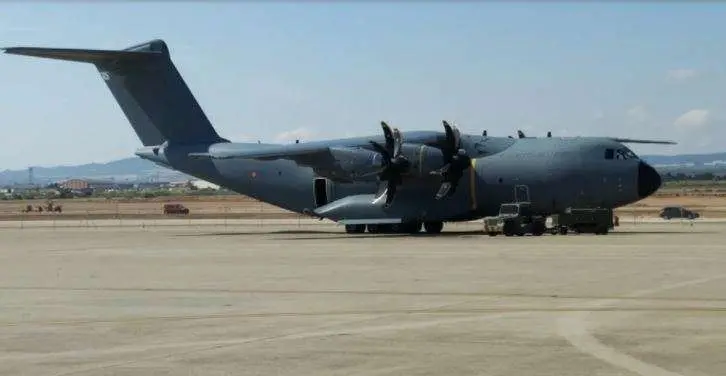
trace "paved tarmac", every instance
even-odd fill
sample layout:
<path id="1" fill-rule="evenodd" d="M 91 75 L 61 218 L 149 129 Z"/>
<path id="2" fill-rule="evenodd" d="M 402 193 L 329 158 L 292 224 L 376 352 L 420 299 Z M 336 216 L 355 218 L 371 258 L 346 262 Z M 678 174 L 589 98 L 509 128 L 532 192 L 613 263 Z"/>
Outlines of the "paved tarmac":
<path id="1" fill-rule="evenodd" d="M 0 375 L 538 375 L 644 375 L 649 376 L 726 375 L 726 223 L 624 224 L 607 236 L 582 235 L 494 238 L 475 232 L 481 224 L 448 225 L 440 236 L 346 235 L 340 227 L 311 222 L 266 224 L 148 226 L 32 227 L 0 229 Z"/>

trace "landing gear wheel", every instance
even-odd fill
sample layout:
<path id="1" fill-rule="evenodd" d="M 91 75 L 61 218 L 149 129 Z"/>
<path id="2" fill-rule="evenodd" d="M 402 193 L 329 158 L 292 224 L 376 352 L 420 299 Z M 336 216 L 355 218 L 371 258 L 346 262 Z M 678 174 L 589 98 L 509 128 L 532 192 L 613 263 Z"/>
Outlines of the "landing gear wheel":
<path id="1" fill-rule="evenodd" d="M 412 222 L 406 223 L 403 229 L 403 232 L 411 234 L 416 234 L 420 232 L 422 227 L 423 223 L 419 221 L 416 221 Z"/>
<path id="2" fill-rule="evenodd" d="M 424 228 L 427 233 L 432 234 L 437 234 L 441 232 L 443 228 L 443 222 L 439 221 L 434 221 L 430 222 L 424 222 Z"/>
<path id="3" fill-rule="evenodd" d="M 515 235 L 515 223 L 513 222 L 508 221 L 504 223 L 503 228 L 503 232 L 505 235 L 506 236 L 511 236 Z"/>
<path id="4" fill-rule="evenodd" d="M 379 227 L 381 233 L 385 233 L 389 234 L 392 233 L 396 233 L 395 229 L 393 224 L 380 224 Z"/>
<path id="5" fill-rule="evenodd" d="M 546 226 L 544 222 L 537 222 L 533 224 L 532 234 L 535 236 L 541 236 L 546 230 Z"/>
<path id="6" fill-rule="evenodd" d="M 418 221 L 412 222 L 405 222 L 391 225 L 393 233 L 402 234 L 414 234 L 420 232 L 422 223 Z"/>
<path id="7" fill-rule="evenodd" d="M 364 224 L 352 224 L 348 225 L 345 225 L 345 229 L 346 233 L 347 233 L 355 234 L 364 233 L 366 229 L 366 225 Z"/>

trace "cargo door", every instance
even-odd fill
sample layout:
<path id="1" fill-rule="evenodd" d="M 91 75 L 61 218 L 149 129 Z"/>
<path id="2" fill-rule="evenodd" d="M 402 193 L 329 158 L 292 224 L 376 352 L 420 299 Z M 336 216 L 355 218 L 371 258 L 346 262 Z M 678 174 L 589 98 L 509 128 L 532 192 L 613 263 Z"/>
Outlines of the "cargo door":
<path id="1" fill-rule="evenodd" d="M 315 208 L 320 207 L 325 205 L 329 203 L 332 195 L 331 186 L 330 182 L 325 178 L 314 178 L 314 196 Z"/>

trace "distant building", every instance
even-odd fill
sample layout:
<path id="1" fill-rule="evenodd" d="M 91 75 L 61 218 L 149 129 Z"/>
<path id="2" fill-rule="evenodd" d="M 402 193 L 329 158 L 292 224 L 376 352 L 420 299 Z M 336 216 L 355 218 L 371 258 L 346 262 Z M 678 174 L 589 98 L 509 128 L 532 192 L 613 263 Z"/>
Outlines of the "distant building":
<path id="1" fill-rule="evenodd" d="M 167 188 L 169 187 L 169 183 L 165 182 L 140 182 L 135 184 L 134 183 L 134 188 L 137 189 L 141 190 L 146 189 L 162 189 Z"/>
<path id="2" fill-rule="evenodd" d="M 198 189 L 209 189 L 218 190 L 220 189 L 219 185 L 214 184 L 203 180 L 197 179 L 195 180 L 191 180 L 189 183 Z"/>
<path id="3" fill-rule="evenodd" d="M 57 183 L 58 188 L 82 193 L 89 194 L 95 191 L 103 191 L 118 190 L 131 189 L 134 187 L 134 183 L 126 182 L 118 183 L 113 181 L 82 179 L 71 179 L 63 181 Z"/>
<path id="4" fill-rule="evenodd" d="M 74 191 L 81 191 L 89 189 L 90 185 L 88 181 L 80 179 L 70 179 L 65 181 L 58 183 L 58 187 L 64 189 L 68 189 Z"/>

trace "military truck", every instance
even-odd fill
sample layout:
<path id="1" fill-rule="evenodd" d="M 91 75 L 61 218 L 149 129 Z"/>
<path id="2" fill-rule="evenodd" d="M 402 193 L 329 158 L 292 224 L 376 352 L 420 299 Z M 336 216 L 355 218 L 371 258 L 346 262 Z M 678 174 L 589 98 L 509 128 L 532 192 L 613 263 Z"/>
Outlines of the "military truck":
<path id="1" fill-rule="evenodd" d="M 506 236 L 511 236 L 515 235 L 520 236 L 527 234 L 538 236 L 542 235 L 546 231 L 545 216 L 533 215 L 530 202 L 518 202 L 516 203 L 504 203 L 500 205 L 499 215 L 484 218 L 484 231 L 490 236 L 495 236 L 502 233 Z"/>
<path id="2" fill-rule="evenodd" d="M 602 234 L 604 235 L 608 233 L 610 229 L 614 228 L 613 215 L 612 209 L 604 208 L 567 208 L 564 213 L 559 213 L 551 215 L 551 226 L 549 229 L 553 235 L 558 234 L 566 235 L 570 231 L 577 233 L 593 233 L 598 235 Z"/>

